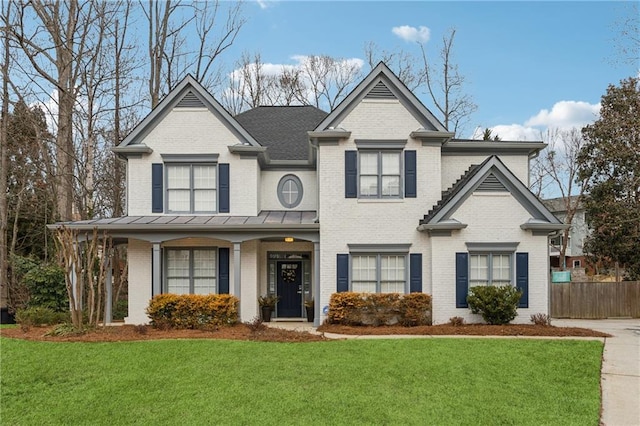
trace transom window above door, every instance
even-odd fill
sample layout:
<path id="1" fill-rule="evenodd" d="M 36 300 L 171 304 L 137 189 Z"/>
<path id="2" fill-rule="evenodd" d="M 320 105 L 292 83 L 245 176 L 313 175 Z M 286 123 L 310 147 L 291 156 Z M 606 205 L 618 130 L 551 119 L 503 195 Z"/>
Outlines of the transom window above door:
<path id="1" fill-rule="evenodd" d="M 167 212 L 178 213 L 215 213 L 217 210 L 217 168 L 215 164 L 207 164 L 197 163 L 193 164 L 173 163 L 165 164 L 166 176 L 166 200 Z"/>

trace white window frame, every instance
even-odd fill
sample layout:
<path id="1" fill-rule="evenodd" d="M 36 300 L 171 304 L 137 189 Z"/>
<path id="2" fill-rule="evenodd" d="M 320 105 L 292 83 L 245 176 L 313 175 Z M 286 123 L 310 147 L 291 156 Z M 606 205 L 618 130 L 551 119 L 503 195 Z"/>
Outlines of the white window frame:
<path id="1" fill-rule="evenodd" d="M 164 190 L 165 204 L 165 212 L 170 213 L 217 213 L 219 206 L 219 202 L 218 198 L 219 192 L 219 177 L 217 164 L 212 162 L 164 162 L 165 174 Z M 171 210 L 169 207 L 169 192 L 172 190 L 176 190 L 179 188 L 169 188 L 169 169 L 172 167 L 189 167 L 189 210 Z M 214 169 L 215 179 L 215 186 L 212 188 L 194 188 L 194 167 L 211 167 Z M 195 210 L 195 192 L 200 190 L 215 191 L 215 204 L 216 208 L 212 210 Z M 188 188 L 183 188 L 180 190 L 184 190 Z"/>
<path id="2" fill-rule="evenodd" d="M 358 193 L 358 197 L 364 199 L 402 199 L 404 194 L 404 158 L 402 149 L 358 149 L 358 163 L 357 167 L 358 173 L 357 177 Z M 382 168 L 382 154 L 398 154 L 399 168 L 398 175 L 394 174 L 384 174 Z M 361 162 L 362 154 L 377 154 L 377 171 L 376 175 L 362 173 L 362 164 Z M 383 195 L 382 179 L 386 176 L 398 176 L 398 195 Z M 361 178 L 364 176 L 376 176 L 377 180 L 377 194 L 373 195 L 369 194 L 363 194 L 361 190 Z"/>
<path id="3" fill-rule="evenodd" d="M 218 251 L 217 247 L 165 247 L 163 259 L 164 266 L 163 293 L 169 293 L 169 278 L 188 278 L 189 282 L 189 292 L 186 294 L 195 294 L 195 282 L 197 278 L 214 279 L 214 292 L 207 294 L 218 294 L 219 290 L 219 282 L 218 277 L 219 273 L 218 268 Z M 188 277 L 169 277 L 169 251 L 189 251 L 189 266 Z M 195 270 L 194 265 L 194 251 L 206 251 L 214 253 L 214 276 L 202 276 L 196 277 L 194 273 Z"/>
<path id="4" fill-rule="evenodd" d="M 354 257 L 361 256 L 371 256 L 375 257 L 375 279 L 376 283 L 375 288 L 375 293 L 381 293 L 382 288 L 382 275 L 381 271 L 382 257 L 387 256 L 395 256 L 403 258 L 404 275 L 403 292 L 406 295 L 409 291 L 409 252 L 410 244 L 348 244 L 350 250 L 349 261 L 349 287 L 350 291 L 354 291 L 353 281 L 354 271 L 353 264 Z"/>
<path id="5" fill-rule="evenodd" d="M 477 286 L 488 286 L 498 285 L 502 286 L 507 285 L 515 286 L 514 252 L 490 251 L 485 252 L 469 252 L 468 272 L 469 282 L 469 288 Z M 509 283 L 493 279 L 493 266 L 494 256 L 508 256 L 509 262 Z M 476 256 L 487 256 L 487 274 L 486 285 L 484 280 L 477 280 L 472 279 L 472 258 Z"/>

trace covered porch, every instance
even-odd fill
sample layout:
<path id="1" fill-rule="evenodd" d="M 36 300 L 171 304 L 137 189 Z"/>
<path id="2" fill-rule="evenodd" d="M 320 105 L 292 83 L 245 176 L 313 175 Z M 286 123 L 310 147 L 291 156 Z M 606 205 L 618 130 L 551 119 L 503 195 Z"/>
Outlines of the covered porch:
<path id="1" fill-rule="evenodd" d="M 319 225 L 315 220 L 315 212 L 301 212 L 263 211 L 257 216 L 130 216 L 112 219 L 103 219 L 57 224 L 80 231 L 98 230 L 106 233 L 115 241 L 126 242 L 128 266 L 128 314 L 124 322 L 130 324 L 141 324 L 149 322 L 144 310 L 154 295 L 171 292 L 182 293 L 230 293 L 240 300 L 239 312 L 241 321 L 249 321 L 259 315 L 258 297 L 267 293 L 279 295 L 280 299 L 276 308 L 275 318 L 306 320 L 304 300 L 319 300 Z M 110 309 L 105 309 L 105 322 L 111 322 Z M 317 302 L 315 308 L 316 323 L 319 315 Z M 107 282 L 106 286 L 109 293 L 111 283 Z"/>

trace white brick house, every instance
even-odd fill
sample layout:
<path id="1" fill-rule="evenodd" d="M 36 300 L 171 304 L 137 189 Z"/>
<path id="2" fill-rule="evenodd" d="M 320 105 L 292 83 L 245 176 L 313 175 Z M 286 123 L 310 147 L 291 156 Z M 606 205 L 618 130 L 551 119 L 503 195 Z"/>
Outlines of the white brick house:
<path id="1" fill-rule="evenodd" d="M 315 324 L 323 322 L 330 295 L 337 291 L 396 292 L 425 292 L 433 296 L 433 323 L 443 323 L 455 315 L 478 323 L 465 304 L 469 286 L 510 283 L 524 290 L 516 322 L 528 322 L 530 313 L 548 313 L 548 234 L 564 227 L 528 190 L 529 162 L 545 145 L 540 142 L 473 141 L 455 139 L 382 62 L 360 83 L 335 110 L 327 114 L 313 107 L 260 107 L 233 117 L 191 77 L 185 78 L 113 152 L 127 161 L 127 217 L 69 223 L 73 228 L 105 230 L 128 246 L 129 269 L 129 314 L 125 322 L 135 324 L 148 322 L 144 309 L 153 295 L 161 293 L 232 293 L 240 299 L 240 316 L 244 322 L 258 315 L 258 296 L 271 292 L 279 295 L 276 318 L 303 318 L 305 299 L 315 299 Z"/>

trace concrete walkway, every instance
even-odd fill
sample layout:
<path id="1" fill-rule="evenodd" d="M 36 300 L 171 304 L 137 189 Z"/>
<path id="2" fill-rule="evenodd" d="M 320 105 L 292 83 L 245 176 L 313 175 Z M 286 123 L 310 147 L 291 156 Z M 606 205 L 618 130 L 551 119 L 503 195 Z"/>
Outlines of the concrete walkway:
<path id="1" fill-rule="evenodd" d="M 552 325 L 559 326 L 588 328 L 610 334 L 615 337 L 605 338 L 605 344 L 601 374 L 602 404 L 601 424 L 608 426 L 640 426 L 640 320 L 636 319 L 579 320 L 563 320 L 557 319 L 552 321 Z"/>
<path id="2" fill-rule="evenodd" d="M 580 320 L 568 319 L 553 319 L 552 325 L 562 327 L 575 327 L 588 328 L 610 334 L 614 337 L 604 339 L 605 344 L 601 374 L 602 404 L 601 424 L 607 426 L 640 426 L 640 320 L 636 319 Z M 310 323 L 290 322 L 273 322 L 265 325 L 292 330 L 309 332 L 320 335 Z M 380 339 L 399 338 L 430 338 L 435 336 L 401 336 L 395 335 L 367 336 L 340 335 L 328 333 L 323 334 L 329 338 L 376 338 Z M 480 337 L 478 336 L 441 336 L 445 337 Z M 496 336 L 486 336 L 495 338 Z"/>

